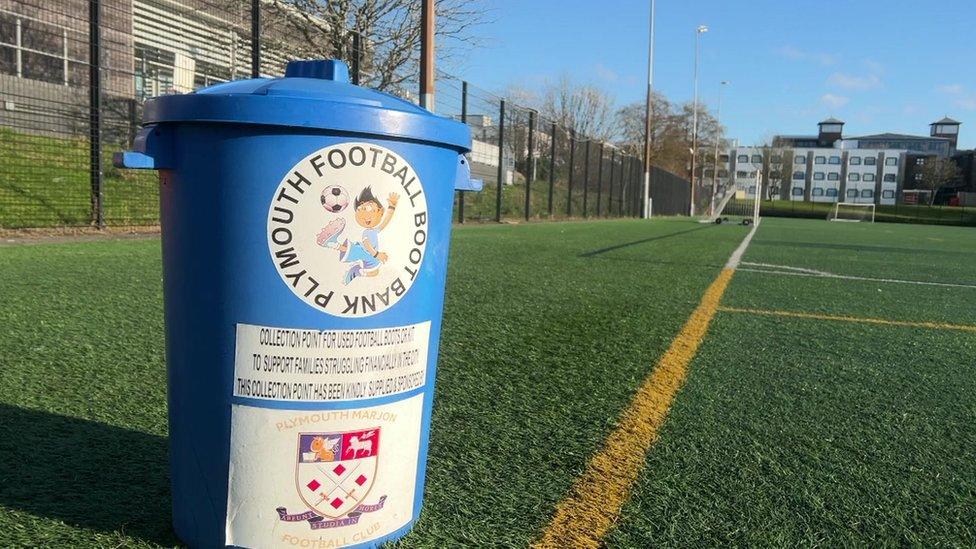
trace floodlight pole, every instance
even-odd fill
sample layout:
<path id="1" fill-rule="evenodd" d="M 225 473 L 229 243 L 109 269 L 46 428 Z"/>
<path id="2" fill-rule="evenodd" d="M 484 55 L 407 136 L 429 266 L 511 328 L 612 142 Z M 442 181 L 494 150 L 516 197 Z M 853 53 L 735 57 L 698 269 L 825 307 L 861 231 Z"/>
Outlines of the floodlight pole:
<path id="1" fill-rule="evenodd" d="M 699 102 L 698 83 L 700 48 L 700 38 L 702 34 L 708 31 L 708 27 L 704 25 L 700 25 L 696 29 L 695 40 L 694 81 L 693 113 L 692 158 L 690 202 L 690 216 L 695 216 L 695 184 L 697 161 L 697 143 L 698 121 L 698 108 Z"/>
<path id="2" fill-rule="evenodd" d="M 655 0 L 651 0 L 650 6 L 647 81 L 647 86 L 644 139 L 644 175 L 642 191 L 641 217 L 646 219 L 650 217 L 648 202 L 650 198 L 651 147 L 650 142 L 653 89 L 654 22 L 655 12 Z"/>
<path id="3" fill-rule="evenodd" d="M 709 212 L 709 216 L 714 215 L 715 197 L 717 190 L 717 177 L 719 153 L 719 139 L 716 138 L 714 149 L 712 189 Z M 722 94 L 725 86 L 730 82 L 726 81 L 721 81 L 718 96 L 716 119 L 716 121 L 720 126 L 721 116 Z"/>
<path id="4" fill-rule="evenodd" d="M 420 85 L 420 106 L 433 113 L 435 107 L 434 102 L 435 85 L 434 70 L 434 44 L 436 24 L 435 19 L 435 0 L 423 0 L 422 4 L 421 25 L 421 36 Z"/>

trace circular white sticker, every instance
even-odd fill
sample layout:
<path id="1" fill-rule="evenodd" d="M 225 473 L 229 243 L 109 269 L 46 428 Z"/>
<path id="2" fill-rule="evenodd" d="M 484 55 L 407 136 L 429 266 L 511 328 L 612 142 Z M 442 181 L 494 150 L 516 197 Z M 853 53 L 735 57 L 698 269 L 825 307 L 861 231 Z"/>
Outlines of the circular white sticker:
<path id="1" fill-rule="evenodd" d="M 307 156 L 286 173 L 279 184 L 270 205 L 267 226 L 269 250 L 279 275 L 293 293 L 314 308 L 339 317 L 363 317 L 383 312 L 402 298 L 416 280 L 424 257 L 428 230 L 427 207 L 422 182 L 408 162 L 391 150 L 374 144 L 351 142 L 323 148 Z"/>

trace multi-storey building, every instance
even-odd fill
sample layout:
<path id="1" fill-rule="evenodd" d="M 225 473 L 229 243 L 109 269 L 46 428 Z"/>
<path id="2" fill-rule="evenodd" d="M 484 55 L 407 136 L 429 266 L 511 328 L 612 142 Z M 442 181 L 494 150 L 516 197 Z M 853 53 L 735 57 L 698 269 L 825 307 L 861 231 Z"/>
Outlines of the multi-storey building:
<path id="1" fill-rule="evenodd" d="M 957 157 L 956 146 L 960 123 L 947 117 L 931 124 L 929 137 L 888 133 L 850 137 L 843 137 L 844 122 L 831 118 L 820 121 L 817 135 L 776 135 L 771 146 L 751 147 L 733 147 L 720 156 L 716 184 L 723 187 L 731 185 L 750 196 L 759 191 L 763 198 L 799 201 L 872 203 L 882 205 L 894 204 L 903 197 L 904 191 L 916 188 L 920 177 L 918 170 L 930 158 Z"/>

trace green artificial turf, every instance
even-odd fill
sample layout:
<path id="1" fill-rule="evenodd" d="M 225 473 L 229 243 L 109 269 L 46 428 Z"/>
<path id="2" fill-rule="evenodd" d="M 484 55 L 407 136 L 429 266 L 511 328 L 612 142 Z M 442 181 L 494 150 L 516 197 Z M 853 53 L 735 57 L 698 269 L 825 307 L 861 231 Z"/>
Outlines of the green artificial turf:
<path id="1" fill-rule="evenodd" d="M 765 316 L 720 311 L 691 367 L 687 383 L 678 397 L 617 528 L 606 540 L 610 547 L 683 546 L 973 546 L 976 542 L 976 397 L 976 334 L 971 332 Z M 976 284 L 976 235 L 972 229 L 765 219 L 744 258 L 746 262 L 768 263 L 865 276 Z M 976 288 L 950 288 L 737 272 L 723 301 L 723 306 L 873 317 L 901 320 L 976 324 Z"/>
<path id="2" fill-rule="evenodd" d="M 970 226 L 976 225 L 976 207 L 965 207 L 921 204 L 896 204 L 894 205 L 876 205 L 874 218 L 877 222 L 900 223 L 913 223 Z M 834 204 L 829 202 L 810 202 L 786 200 L 762 200 L 761 205 L 761 214 L 766 217 L 804 218 L 826 220 L 834 208 Z"/>
<path id="3" fill-rule="evenodd" d="M 745 231 L 742 227 L 716 227 L 683 220 L 619 220 L 506 226 L 465 226 L 454 230 L 424 510 L 415 531 L 399 544 L 405 547 L 521 546 L 538 533 L 655 361 L 670 342 Z M 0 247 L 0 422 L 0 546 L 168 546 L 178 543 L 170 531 L 160 257 L 158 239 Z"/>
<path id="4" fill-rule="evenodd" d="M 778 309 L 905 320 L 976 324 L 976 288 L 950 287 L 910 284 L 916 281 L 976 286 L 976 232 L 973 228 L 877 223 L 842 223 L 814 220 L 766 218 L 749 247 L 745 262 L 809 269 L 840 275 L 906 281 L 897 283 L 863 280 L 844 280 L 744 272 L 739 272 L 724 304 L 737 307 Z"/>
<path id="5" fill-rule="evenodd" d="M 976 376 L 976 334 L 718 312 L 617 528 L 606 540 L 613 547 L 720 545 L 889 545 L 964 546 L 976 544 Z M 398 547 L 524 546 L 544 528 L 552 512 L 748 229 L 678 220 L 615 220 L 456 228 L 452 246 L 424 509 L 416 528 Z M 159 239 L 0 246 L 0 475 L 0 547 L 169 546 L 178 544 L 170 529 Z M 744 259 L 748 262 L 820 270 L 838 274 L 976 285 L 976 240 L 966 228 L 765 219 Z M 976 324 L 976 289 L 905 285 L 739 271 L 723 300 L 723 306 Z"/>

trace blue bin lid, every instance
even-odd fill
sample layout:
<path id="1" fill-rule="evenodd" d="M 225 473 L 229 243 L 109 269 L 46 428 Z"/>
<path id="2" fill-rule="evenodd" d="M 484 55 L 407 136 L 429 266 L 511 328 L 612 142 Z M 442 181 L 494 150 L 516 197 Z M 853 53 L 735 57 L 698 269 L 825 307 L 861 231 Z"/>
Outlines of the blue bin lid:
<path id="1" fill-rule="evenodd" d="M 335 60 L 289 61 L 284 78 L 261 78 L 228 82 L 200 89 L 190 94 L 161 96 L 145 102 L 144 124 L 167 122 L 197 122 L 269 125 L 302 128 L 311 128 L 431 142 L 450 146 L 467 153 L 471 147 L 470 129 L 463 123 L 435 115 L 416 105 L 392 95 L 350 84 L 346 64 Z"/>

